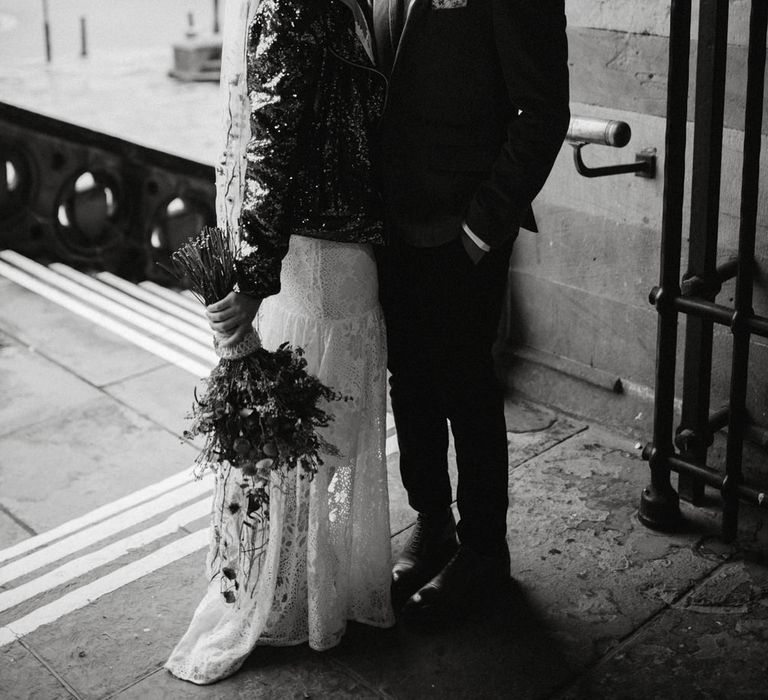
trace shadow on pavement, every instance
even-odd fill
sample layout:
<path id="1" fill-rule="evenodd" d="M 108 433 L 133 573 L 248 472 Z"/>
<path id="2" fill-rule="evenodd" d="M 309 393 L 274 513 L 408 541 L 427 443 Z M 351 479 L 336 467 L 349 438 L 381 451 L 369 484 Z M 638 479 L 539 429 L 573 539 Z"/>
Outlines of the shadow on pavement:
<path id="1" fill-rule="evenodd" d="M 468 616 L 429 626 L 400 621 L 392 630 L 377 630 L 358 624 L 351 625 L 341 645 L 328 654 L 334 662 L 363 679 L 373 690 L 399 698 L 452 697 L 513 697 L 518 698 L 541 697 L 572 676 L 559 642 L 546 626 L 523 588 L 511 579 L 509 585 L 494 597 L 487 600 L 484 608 Z"/>

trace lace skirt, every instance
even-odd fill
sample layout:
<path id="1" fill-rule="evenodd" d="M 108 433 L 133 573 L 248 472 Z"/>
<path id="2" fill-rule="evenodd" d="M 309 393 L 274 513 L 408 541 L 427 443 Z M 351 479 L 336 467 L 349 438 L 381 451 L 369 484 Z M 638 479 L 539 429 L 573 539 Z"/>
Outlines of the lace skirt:
<path id="1" fill-rule="evenodd" d="M 242 509 L 233 514 L 226 505 L 238 497 L 239 488 L 226 469 L 216 475 L 208 565 L 211 583 L 186 632 L 166 663 L 166 668 L 180 678 L 200 684 L 212 683 L 235 672 L 257 645 L 293 645 L 307 641 L 314 650 L 325 650 L 339 643 L 349 619 L 384 628 L 395 624 L 389 596 L 391 557 L 385 446 L 386 432 L 386 349 L 383 319 L 378 302 L 376 266 L 370 246 L 293 236 L 281 271 L 281 292 L 263 302 L 256 323 L 265 347 L 271 349 L 286 341 L 304 348 L 308 371 L 354 400 L 337 402 L 330 407 L 335 417 L 324 436 L 341 451 L 339 457 L 329 457 L 311 482 L 292 472 L 288 483 L 272 484 L 264 555 L 260 558 L 250 591 L 228 604 L 222 595 L 221 562 L 213 561 L 220 551 L 221 537 L 236 549 L 242 524 Z"/>

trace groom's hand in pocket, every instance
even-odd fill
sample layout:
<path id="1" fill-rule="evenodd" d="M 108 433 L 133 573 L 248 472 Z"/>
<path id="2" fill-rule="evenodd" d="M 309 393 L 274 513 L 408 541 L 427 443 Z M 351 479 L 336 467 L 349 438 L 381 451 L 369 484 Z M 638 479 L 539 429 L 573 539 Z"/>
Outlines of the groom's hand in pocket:
<path id="1" fill-rule="evenodd" d="M 261 303 L 261 299 L 233 291 L 221 300 L 206 307 L 206 315 L 210 326 L 216 335 L 220 345 L 227 347 L 235 345 L 243 340 L 252 329 L 253 321 Z"/>

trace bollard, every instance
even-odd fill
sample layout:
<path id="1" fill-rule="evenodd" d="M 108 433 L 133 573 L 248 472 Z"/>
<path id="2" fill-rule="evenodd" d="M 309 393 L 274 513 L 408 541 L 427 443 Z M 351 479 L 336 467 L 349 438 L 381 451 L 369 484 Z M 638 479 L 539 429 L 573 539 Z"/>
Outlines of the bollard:
<path id="1" fill-rule="evenodd" d="M 86 17 L 80 17 L 80 25 L 81 45 L 81 49 L 80 56 L 84 58 L 88 56 L 87 45 Z"/>
<path id="2" fill-rule="evenodd" d="M 49 64 L 52 58 L 50 28 L 49 15 L 48 0 L 43 0 L 43 19 L 44 37 L 46 56 L 46 60 Z"/>
<path id="3" fill-rule="evenodd" d="M 194 15 L 191 11 L 187 13 L 188 28 L 186 33 L 187 39 L 193 39 L 197 36 L 194 27 Z"/>

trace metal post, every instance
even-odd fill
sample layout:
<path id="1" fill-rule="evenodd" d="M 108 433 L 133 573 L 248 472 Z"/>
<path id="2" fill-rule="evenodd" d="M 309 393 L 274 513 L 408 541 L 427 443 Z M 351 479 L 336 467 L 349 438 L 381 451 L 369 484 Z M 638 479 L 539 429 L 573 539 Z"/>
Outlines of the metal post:
<path id="1" fill-rule="evenodd" d="M 725 541 L 733 540 L 737 534 L 739 495 L 735 487 L 741 483 L 743 446 L 746 418 L 746 397 L 750 341 L 749 327 L 737 321 L 749 318 L 754 313 L 752 305 L 754 256 L 759 189 L 762 116 L 766 53 L 766 30 L 768 23 L 768 7 L 763 0 L 753 0 L 751 9 L 747 77 L 739 238 L 737 280 L 735 298 L 736 321 L 733 325 L 733 348 L 730 395 L 730 414 L 726 454 L 726 481 L 723 490 L 724 501 L 722 530 Z"/>
<path id="2" fill-rule="evenodd" d="M 716 276 L 726 63 L 728 16 L 728 0 L 700 0 L 698 55 L 696 74 L 695 128 L 691 193 L 690 239 L 687 278 L 697 275 L 705 279 Z M 712 320 L 689 315 L 686 325 L 682 413 L 679 434 L 686 437 L 677 442 L 684 459 L 704 465 L 712 438 L 708 426 L 709 422 L 713 334 Z M 680 494 L 696 505 L 703 501 L 704 483 L 682 474 L 680 480 Z M 704 289 L 700 294 L 706 301 L 714 301 L 715 291 Z"/>
<path id="3" fill-rule="evenodd" d="M 679 520 L 679 497 L 671 485 L 669 459 L 674 453 L 673 430 L 678 314 L 672 302 L 681 293 L 679 288 L 684 189 L 691 12 L 691 0 L 672 0 L 670 11 L 670 27 L 666 133 L 665 138 L 664 188 L 661 241 L 660 286 L 653 294 L 659 315 L 658 319 L 653 437 L 653 443 L 647 447 L 644 453 L 650 464 L 651 484 L 642 491 L 638 518 L 647 526 L 662 529 L 671 529 Z"/>
<path id="4" fill-rule="evenodd" d="M 80 57 L 87 57 L 88 53 L 87 46 L 87 36 L 86 17 L 80 17 L 80 26 L 81 44 L 81 48 Z"/>
<path id="5" fill-rule="evenodd" d="M 219 0 L 213 0 L 213 33 L 217 35 L 220 31 L 219 14 Z"/>
<path id="6" fill-rule="evenodd" d="M 50 28 L 49 13 L 48 0 L 42 0 L 44 37 L 46 57 L 46 61 L 50 63 L 52 59 L 51 42 Z"/>

